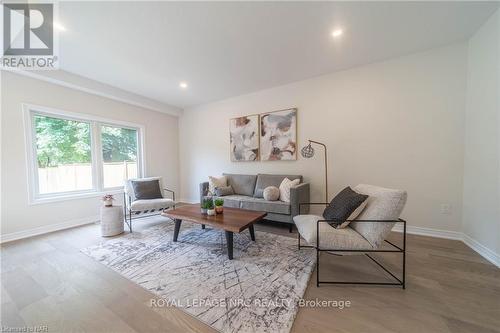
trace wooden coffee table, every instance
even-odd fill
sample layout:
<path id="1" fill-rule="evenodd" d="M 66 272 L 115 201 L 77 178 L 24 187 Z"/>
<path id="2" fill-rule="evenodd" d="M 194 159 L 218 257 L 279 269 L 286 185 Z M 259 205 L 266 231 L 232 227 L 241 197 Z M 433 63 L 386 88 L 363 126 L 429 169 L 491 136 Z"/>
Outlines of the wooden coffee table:
<path id="1" fill-rule="evenodd" d="M 263 219 L 268 213 L 234 208 L 224 207 L 223 214 L 219 214 L 214 216 L 210 216 L 201 214 L 199 203 L 181 206 L 177 208 L 164 211 L 161 215 L 174 220 L 175 224 L 173 239 L 174 242 L 177 242 L 181 223 L 184 220 L 196 223 L 201 224 L 203 229 L 208 225 L 212 227 L 224 230 L 226 235 L 228 255 L 229 259 L 233 259 L 233 233 L 239 233 L 248 228 L 252 241 L 255 241 L 254 223 Z"/>

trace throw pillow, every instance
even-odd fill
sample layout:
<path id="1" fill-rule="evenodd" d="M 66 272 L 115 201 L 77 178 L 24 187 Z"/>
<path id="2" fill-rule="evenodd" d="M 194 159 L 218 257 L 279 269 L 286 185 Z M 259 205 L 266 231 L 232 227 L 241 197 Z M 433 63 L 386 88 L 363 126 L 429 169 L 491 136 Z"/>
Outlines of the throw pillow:
<path id="1" fill-rule="evenodd" d="M 263 191 L 263 198 L 268 201 L 274 201 L 278 200 L 280 195 L 280 189 L 274 186 L 268 186 L 270 187 L 266 187 Z"/>
<path id="2" fill-rule="evenodd" d="M 230 186 L 216 187 L 215 192 L 216 195 L 219 196 L 223 196 L 232 195 L 234 194 L 234 190 L 233 190 L 232 186 L 228 185 Z"/>
<path id="3" fill-rule="evenodd" d="M 290 202 L 290 189 L 300 183 L 300 179 L 291 180 L 287 178 L 284 178 L 279 187 L 279 191 L 280 193 L 279 197 L 281 201 L 286 202 Z"/>
<path id="4" fill-rule="evenodd" d="M 354 220 L 359 216 L 366 206 L 368 201 L 369 200 L 366 200 L 362 202 L 361 205 L 356 208 L 352 214 L 350 214 L 350 215 L 346 221 L 341 224 L 336 226 L 335 228 L 340 229 L 344 228 L 348 226 L 352 220 Z"/>
<path id="5" fill-rule="evenodd" d="M 225 187 L 228 185 L 227 182 L 227 177 L 225 176 L 215 177 L 213 176 L 209 176 L 209 191 L 213 194 L 215 194 L 216 190 L 216 188 L 221 187 Z"/>
<path id="6" fill-rule="evenodd" d="M 131 181 L 136 200 L 144 200 L 162 198 L 161 191 L 158 178 L 151 180 L 145 180 Z"/>
<path id="7" fill-rule="evenodd" d="M 358 192 L 353 191 L 350 187 L 346 187 L 334 197 L 328 206 L 324 209 L 323 215 L 325 219 L 335 221 L 330 225 L 342 225 L 348 220 L 350 216 L 368 197 L 367 195 L 356 193 Z"/>

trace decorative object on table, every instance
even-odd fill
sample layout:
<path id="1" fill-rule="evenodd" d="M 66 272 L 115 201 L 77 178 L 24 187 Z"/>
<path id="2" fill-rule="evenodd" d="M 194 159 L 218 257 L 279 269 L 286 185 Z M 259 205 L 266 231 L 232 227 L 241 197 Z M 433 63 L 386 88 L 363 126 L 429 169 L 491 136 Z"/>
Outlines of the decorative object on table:
<path id="1" fill-rule="evenodd" d="M 349 187 L 346 187 L 335 196 L 325 209 L 323 213 L 323 217 L 328 220 L 335 221 L 329 224 L 337 228 L 345 228 L 350 222 L 350 220 L 355 218 L 359 215 L 366 204 L 366 200 L 368 199 L 368 195 L 361 194 L 354 191 Z"/>
<path id="2" fill-rule="evenodd" d="M 214 201 L 215 206 L 215 210 L 217 214 L 222 214 L 223 212 L 223 208 L 224 200 L 221 198 L 216 198 Z"/>
<path id="3" fill-rule="evenodd" d="M 227 177 L 223 176 L 216 176 L 218 177 L 213 176 L 209 176 L 209 186 L 208 190 L 213 194 L 216 193 L 216 189 L 218 188 L 227 187 Z"/>
<path id="4" fill-rule="evenodd" d="M 257 161 L 259 157 L 259 115 L 250 115 L 241 117 L 230 119 L 230 157 L 231 161 Z"/>
<path id="5" fill-rule="evenodd" d="M 114 206 L 102 206 L 100 214 L 101 220 L 100 218 L 101 224 L 101 233 L 103 237 L 108 237 L 117 235 L 123 233 L 124 229 L 123 207 L 119 206 Z"/>
<path id="6" fill-rule="evenodd" d="M 280 201 L 286 202 L 289 203 L 290 201 L 291 192 L 291 188 L 292 188 L 300 184 L 300 179 L 297 179 L 291 180 L 287 178 L 284 178 L 279 187 L 279 195 Z"/>
<path id="7" fill-rule="evenodd" d="M 142 230 L 140 236 L 129 234 L 113 239 L 109 239 L 98 245 L 82 249 L 83 253 L 158 297 L 162 299 L 183 303 L 175 310 L 180 310 L 211 326 L 215 330 L 222 333 L 254 332 L 265 333 L 286 333 L 290 331 L 299 306 L 299 302 L 304 295 L 315 264 L 315 251 L 297 251 L 296 239 L 266 232 L 255 231 L 256 243 L 251 240 L 246 230 L 240 234 L 234 232 L 234 261 L 228 258 L 225 244 L 221 244 L 221 230 L 214 228 L 200 229 L 198 224 L 183 221 L 179 242 L 173 242 L 174 223 L 164 223 L 154 224 Z M 209 300 L 230 300 L 240 297 L 250 300 L 270 300 L 269 304 L 264 306 L 252 301 L 247 306 L 227 301 L 228 307 L 214 306 L 209 302 L 202 308 L 191 305 L 201 298 Z M 276 302 L 277 297 L 288 302 Z"/>
<path id="8" fill-rule="evenodd" d="M 213 206 L 213 201 L 211 197 L 205 197 L 202 199 L 201 206 L 201 214 L 207 215 L 208 213 L 208 209 Z"/>
<path id="9" fill-rule="evenodd" d="M 297 108 L 293 108 L 261 114 L 260 119 L 260 159 L 263 161 L 288 160 L 297 160 Z"/>
<path id="10" fill-rule="evenodd" d="M 322 283 L 327 284 L 353 284 L 376 285 L 397 285 L 405 289 L 406 251 L 406 221 L 399 218 L 407 201 L 407 192 L 402 190 L 384 188 L 371 185 L 361 184 L 352 189 L 357 193 L 368 195 L 365 208 L 344 228 L 335 228 L 329 224 L 336 221 L 329 220 L 322 216 L 310 215 L 298 215 L 293 218 L 298 231 L 298 245 L 299 249 L 307 247 L 316 249 L 317 260 L 317 287 Z M 322 251 L 339 255 L 347 254 L 354 255 L 364 255 L 379 266 L 393 278 L 394 282 L 382 281 L 378 282 L 342 281 L 322 281 L 320 275 L 320 262 Z M 376 259 L 372 257 L 370 253 L 394 253 L 402 255 L 402 273 L 400 278 L 391 272 Z M 401 223 L 403 228 L 402 245 L 397 245 L 386 239 L 396 223 Z M 302 203 L 300 208 L 314 205 L 328 205 L 324 203 Z M 301 238 L 305 240 L 308 245 L 301 245 Z M 382 246 L 385 242 L 389 246 Z"/>
<path id="11" fill-rule="evenodd" d="M 309 144 L 301 149 L 301 155 L 305 158 L 311 158 L 314 156 L 315 152 L 314 148 L 312 146 L 313 143 L 321 146 L 324 148 L 324 152 L 325 174 L 325 202 L 328 202 L 328 166 L 327 149 L 326 145 L 320 142 L 311 140 L 308 140 Z"/>
<path id="12" fill-rule="evenodd" d="M 207 211 L 207 215 L 211 216 L 216 215 L 215 207 L 214 205 L 214 201 L 212 200 L 208 200 L 207 203 L 207 207 L 206 205 Z"/>
<path id="13" fill-rule="evenodd" d="M 264 200 L 271 201 L 276 201 L 278 200 L 280 195 L 280 191 L 278 187 L 272 186 L 267 186 L 263 191 L 263 196 Z"/>
<path id="14" fill-rule="evenodd" d="M 109 207 L 113 206 L 113 201 L 115 200 L 113 196 L 114 195 L 109 194 L 105 194 L 101 199 L 102 200 L 105 207 Z"/>
<path id="15" fill-rule="evenodd" d="M 132 215 L 136 219 L 147 217 L 161 213 L 164 209 L 175 208 L 175 191 L 163 187 L 162 177 L 150 177 L 146 178 L 131 179 L 125 182 L 124 197 L 125 204 L 124 211 L 126 217 L 125 221 L 129 227 L 130 232 L 132 232 Z M 162 190 L 169 193 L 172 199 L 162 196 Z"/>

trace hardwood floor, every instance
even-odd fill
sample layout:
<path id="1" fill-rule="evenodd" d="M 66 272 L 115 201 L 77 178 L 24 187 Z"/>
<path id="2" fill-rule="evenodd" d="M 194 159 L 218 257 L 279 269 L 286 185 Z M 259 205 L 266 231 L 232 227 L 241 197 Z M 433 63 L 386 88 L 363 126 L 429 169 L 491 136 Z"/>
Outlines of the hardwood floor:
<path id="1" fill-rule="evenodd" d="M 180 310 L 172 307 L 154 308 L 149 306 L 154 295 L 83 254 L 78 250 L 100 242 L 99 225 L 89 225 L 1 245 L 1 327 L 46 326 L 50 332 L 214 332 L 214 330 Z M 407 288 L 368 286 L 315 286 L 316 276 L 312 275 L 304 299 L 311 300 L 351 301 L 348 309 L 302 307 L 298 313 L 291 332 L 500 332 L 500 270 L 485 260 L 461 242 L 456 241 L 409 235 L 407 261 Z M 321 258 L 322 276 L 351 279 L 388 279 L 370 259 L 360 256 L 347 256 L 341 257 L 324 254 Z M 289 235 L 287 227 L 265 223 L 256 225 L 256 231 L 266 231 L 296 237 L 295 233 Z M 160 217 L 140 221 L 135 224 L 136 231 L 166 221 Z M 377 256 L 397 272 L 397 255 Z M 396 233 L 390 236 L 396 240 L 401 235 Z"/>

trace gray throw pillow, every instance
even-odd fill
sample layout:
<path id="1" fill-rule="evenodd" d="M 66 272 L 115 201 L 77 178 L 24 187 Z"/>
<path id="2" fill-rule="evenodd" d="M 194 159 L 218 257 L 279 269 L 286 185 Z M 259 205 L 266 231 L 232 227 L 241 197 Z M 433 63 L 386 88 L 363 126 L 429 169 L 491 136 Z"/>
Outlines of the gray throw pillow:
<path id="1" fill-rule="evenodd" d="M 135 181 L 131 181 L 135 196 L 137 200 L 144 200 L 162 198 L 161 191 L 158 178 L 153 180 Z"/>
<path id="2" fill-rule="evenodd" d="M 368 197 L 368 195 L 360 194 L 354 191 L 350 187 L 346 187 L 334 197 L 330 203 L 325 209 L 323 213 L 323 217 L 328 220 L 332 221 L 331 225 L 338 225 L 344 223 L 349 217 Z"/>
<path id="3" fill-rule="evenodd" d="M 216 195 L 219 196 L 223 196 L 232 195 L 234 194 L 234 190 L 233 190 L 232 186 L 228 185 L 230 186 L 218 187 L 216 187 L 215 192 Z"/>

